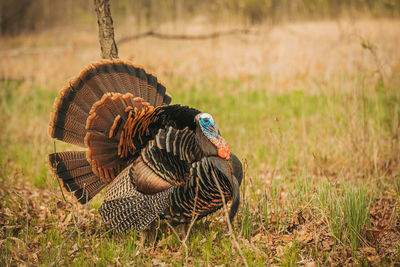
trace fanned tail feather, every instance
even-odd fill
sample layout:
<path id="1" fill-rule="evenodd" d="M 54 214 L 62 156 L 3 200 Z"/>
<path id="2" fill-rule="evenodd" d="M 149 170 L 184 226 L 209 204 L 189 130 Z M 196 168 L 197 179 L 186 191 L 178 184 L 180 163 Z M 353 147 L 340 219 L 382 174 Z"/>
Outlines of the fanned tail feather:
<path id="1" fill-rule="evenodd" d="M 150 123 L 151 121 L 148 117 L 154 109 L 148 102 L 144 102 L 142 98 L 135 97 L 129 93 L 123 95 L 119 93 L 108 93 L 103 96 L 102 99 L 94 104 L 86 123 L 87 133 L 85 139 L 85 144 L 88 148 L 87 154 L 87 158 L 92 166 L 93 172 L 99 176 L 104 182 L 109 183 L 128 165 L 128 155 L 133 155 L 136 151 L 136 147 L 133 143 L 133 136 L 138 129 L 146 129 L 144 121 Z M 140 139 L 141 134 L 138 133 Z"/>
<path id="2" fill-rule="evenodd" d="M 127 119 L 130 111 L 142 110 L 143 107 L 167 105 L 171 102 L 171 97 L 167 94 L 164 86 L 158 82 L 156 77 L 146 72 L 141 68 L 120 60 L 104 61 L 90 65 L 81 72 L 79 76 L 71 80 L 69 85 L 60 90 L 60 97 L 56 99 L 50 121 L 49 135 L 56 139 L 83 147 L 89 147 L 87 152 L 74 152 L 56 153 L 49 155 L 48 159 L 53 171 L 60 180 L 67 191 L 74 192 L 79 202 L 84 203 L 89 200 L 107 184 L 111 182 L 128 163 L 126 158 L 122 159 L 119 152 L 121 148 L 120 139 L 124 123 Z"/>
<path id="3" fill-rule="evenodd" d="M 165 86 L 158 82 L 156 77 L 151 74 L 147 73 L 141 68 L 120 60 L 104 61 L 89 66 L 81 72 L 78 77 L 70 81 L 70 85 L 62 89 L 60 93 L 61 97 L 56 99 L 54 106 L 55 110 L 51 117 L 49 135 L 54 138 L 83 147 L 85 146 L 84 141 L 86 131 L 85 127 L 87 119 L 93 106 L 96 102 L 100 101 L 104 94 L 114 92 L 123 94 L 130 93 L 135 97 L 140 97 L 154 107 L 161 105 L 168 105 L 171 101 L 171 97 L 166 93 Z"/>
<path id="4" fill-rule="evenodd" d="M 90 165 L 86 158 L 86 153 L 83 151 L 69 151 L 65 152 L 55 153 L 48 155 L 48 161 L 50 164 L 50 169 L 59 180 L 66 191 L 73 192 L 78 201 L 83 204 L 93 198 L 97 193 L 107 185 L 98 176 L 93 173 Z"/>

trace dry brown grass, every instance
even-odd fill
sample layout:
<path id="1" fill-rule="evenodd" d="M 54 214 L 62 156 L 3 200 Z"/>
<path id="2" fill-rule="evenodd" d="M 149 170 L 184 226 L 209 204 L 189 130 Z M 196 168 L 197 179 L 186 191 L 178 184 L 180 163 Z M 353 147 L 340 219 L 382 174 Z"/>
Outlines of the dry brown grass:
<path id="1" fill-rule="evenodd" d="M 257 90 L 258 84 L 250 78 L 261 75 L 267 79 L 270 91 L 283 92 L 297 89 L 304 79 L 319 79 L 334 87 L 340 87 L 344 90 L 351 90 L 353 84 L 343 84 L 341 76 L 375 72 L 379 66 L 387 78 L 400 69 L 400 53 L 398 47 L 400 40 L 400 20 L 365 20 L 354 22 L 344 21 L 309 22 L 282 25 L 272 28 L 265 26 L 255 29 L 248 35 L 222 37 L 216 40 L 184 41 L 163 40 L 148 38 L 126 43 L 119 47 L 120 57 L 144 66 L 165 80 L 169 77 L 183 77 L 193 81 L 204 78 L 226 78 L 241 79 L 247 82 L 249 89 Z M 0 54 L 2 58 L 0 73 L 1 77 L 26 80 L 35 82 L 46 88 L 60 88 L 68 77 L 72 77 L 90 62 L 99 60 L 99 48 L 95 30 L 87 31 L 57 29 L 29 36 L 23 36 L 16 39 L 2 39 Z M 182 30 L 188 34 L 195 34 L 215 30 L 212 26 L 191 26 Z M 360 49 L 360 45 L 363 40 L 377 47 L 378 63 L 369 51 Z M 123 28 L 116 28 L 117 35 L 121 36 L 125 32 Z M 303 88 L 309 92 L 318 92 L 318 88 Z"/>

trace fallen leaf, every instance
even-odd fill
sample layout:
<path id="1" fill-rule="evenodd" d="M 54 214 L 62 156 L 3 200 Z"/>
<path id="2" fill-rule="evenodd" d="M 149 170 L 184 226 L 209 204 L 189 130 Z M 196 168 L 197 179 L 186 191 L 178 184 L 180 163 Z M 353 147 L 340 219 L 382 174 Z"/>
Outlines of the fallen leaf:
<path id="1" fill-rule="evenodd" d="M 297 240 L 299 242 L 303 244 L 306 244 L 312 241 L 313 240 L 313 236 L 312 233 L 307 232 L 306 230 L 303 230 L 297 233 L 296 241 Z"/>
<path id="2" fill-rule="evenodd" d="M 306 267 L 316 267 L 317 266 L 316 262 L 312 261 L 307 263 L 303 266 Z"/>
<path id="3" fill-rule="evenodd" d="M 284 255 L 284 251 L 285 247 L 283 246 L 277 246 L 276 249 L 276 256 L 278 257 L 282 257 Z"/>
<path id="4" fill-rule="evenodd" d="M 334 243 L 333 240 L 329 240 L 330 239 L 326 240 L 323 240 L 322 242 L 322 246 L 323 250 L 327 251 L 330 250 Z"/>
<path id="5" fill-rule="evenodd" d="M 262 239 L 263 235 L 260 233 L 257 234 L 253 237 L 251 239 L 252 243 L 260 242 Z"/>
<path id="6" fill-rule="evenodd" d="M 293 241 L 293 236 L 291 235 L 285 235 L 280 238 L 280 239 L 285 242 L 288 242 Z"/>
<path id="7" fill-rule="evenodd" d="M 377 253 L 376 249 L 372 247 L 362 247 L 364 248 L 360 248 L 360 252 L 361 251 L 366 254 L 372 255 L 376 255 Z"/>

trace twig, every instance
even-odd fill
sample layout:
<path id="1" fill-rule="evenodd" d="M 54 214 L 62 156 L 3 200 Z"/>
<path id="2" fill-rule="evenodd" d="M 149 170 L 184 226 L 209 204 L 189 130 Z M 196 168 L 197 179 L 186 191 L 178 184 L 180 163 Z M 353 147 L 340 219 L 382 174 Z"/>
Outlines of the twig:
<path id="1" fill-rule="evenodd" d="M 61 243 L 56 259 L 48 266 L 53 266 L 57 264 L 57 263 L 60 259 L 62 250 L 66 242 L 70 239 L 74 232 L 77 232 L 80 237 L 80 233 L 78 228 L 82 223 L 82 221 L 78 223 L 75 217 L 75 213 L 74 204 L 66 199 L 62 188 L 61 185 L 60 181 L 58 181 L 59 186 L 64 202 L 71 205 L 72 211 L 72 217 L 74 221 L 74 228 L 72 232 L 68 235 L 66 239 L 63 240 L 62 245 Z M 54 141 L 53 145 L 54 153 L 56 153 L 56 144 Z M 53 186 L 54 184 L 54 180 L 56 179 L 56 175 L 54 173 L 53 180 Z M 68 185 L 67 185 L 68 187 L 70 186 Z"/>
<path id="2" fill-rule="evenodd" d="M 58 182 L 60 191 L 61 191 L 62 196 L 64 200 L 64 202 L 68 203 L 69 201 L 66 200 L 63 190 L 61 186 L 61 184 L 59 180 Z M 56 178 L 54 173 L 54 178 L 52 179 L 56 179 Z"/>
<path id="3" fill-rule="evenodd" d="M 161 222 L 159 218 L 157 222 L 156 231 L 154 237 L 154 241 L 152 245 L 152 252 L 154 252 L 157 240 L 158 233 L 160 228 Z"/>
<path id="4" fill-rule="evenodd" d="M 176 231 L 174 227 L 166 220 L 165 223 L 169 226 L 176 236 L 181 243 L 182 243 L 182 242 L 181 238 L 180 238 L 178 233 Z"/>
<path id="5" fill-rule="evenodd" d="M 14 194 L 15 194 L 19 197 L 24 201 L 26 212 L 25 210 L 26 214 L 26 223 L 25 238 L 25 242 L 27 242 L 28 238 L 29 222 L 29 218 L 28 207 L 27 200 L 20 195 L 20 194 L 15 191 L 14 190 Z"/>
<path id="6" fill-rule="evenodd" d="M 373 44 L 369 41 L 365 39 L 360 35 L 357 37 L 359 37 L 361 44 L 362 48 L 370 52 L 375 62 L 376 68 L 376 72 L 378 72 L 383 83 L 384 81 L 385 83 L 386 75 L 384 68 L 384 65 L 378 55 L 377 49 L 376 45 Z"/>
<path id="7" fill-rule="evenodd" d="M 179 236 L 179 235 L 173 226 L 167 221 L 164 222 L 171 228 L 171 229 L 176 236 L 180 243 L 184 246 L 185 252 L 185 266 L 187 266 L 187 258 L 188 248 L 185 240 L 185 243 Z"/>
<path id="8" fill-rule="evenodd" d="M 65 196 L 62 188 L 61 183 L 62 182 L 58 181 L 59 188 L 61 192 L 64 202 L 70 205 L 71 205 L 72 211 L 72 215 L 74 222 L 75 229 L 78 233 L 80 237 L 80 233 L 77 227 L 77 221 L 75 215 L 74 203 L 71 202 L 67 200 Z M 54 180 L 57 179 L 55 173 L 53 176 L 53 189 L 54 187 Z M 54 153 L 56 153 L 56 145 L 54 141 Z M 70 189 L 69 185 L 65 185 L 69 188 Z M 58 162 L 57 163 L 58 165 Z"/>
<path id="9" fill-rule="evenodd" d="M 62 250 L 65 244 L 71 237 L 74 233 L 75 231 L 76 233 L 77 227 L 83 222 L 80 222 L 79 225 L 75 226 L 75 227 L 70 233 L 63 241 L 60 246 L 59 249 L 56 259 L 49 265 L 51 267 L 57 264 L 57 263 L 60 259 Z"/>
<path id="10" fill-rule="evenodd" d="M 240 247 L 235 234 L 233 231 L 233 228 L 230 221 L 228 213 L 227 206 L 226 202 L 225 197 L 221 188 L 218 180 L 214 172 L 212 172 L 212 176 L 216 184 L 222 199 L 223 205 L 223 209 L 226 221 L 228 225 L 229 232 L 230 232 L 234 243 L 246 267 L 248 267 L 249 266 L 246 259 L 245 258 L 242 250 Z"/>
<path id="11" fill-rule="evenodd" d="M 321 208 L 319 209 L 317 208 L 320 212 L 323 218 L 322 218 L 325 222 L 328 228 L 331 228 L 331 225 L 331 224 L 326 214 L 325 215 L 325 211 Z M 327 233 L 343 246 L 345 248 L 346 246 L 340 239 L 333 234 L 331 229 L 329 233 L 327 229 L 326 232 Z M 310 215 L 313 216 L 315 218 L 313 214 Z"/>
<path id="12" fill-rule="evenodd" d="M 54 197 L 56 196 L 55 187 L 55 174 L 53 175 L 52 184 L 52 192 Z M 56 153 L 56 143 L 54 139 L 53 142 L 53 153 Z M 51 167 L 50 164 L 51 166 L 50 162 L 47 163 L 49 163 L 49 167 Z"/>
<path id="13" fill-rule="evenodd" d="M 56 174 L 53 172 L 54 176 L 53 174 L 53 189 L 54 187 L 54 180 L 56 180 L 57 179 L 58 181 L 59 188 L 61 192 L 62 196 L 64 200 L 64 202 L 69 203 L 72 205 L 73 204 L 68 201 L 67 201 L 62 188 L 61 186 L 61 182 L 60 181 L 56 178 Z M 56 143 L 57 142 L 53 141 L 53 153 L 56 153 Z M 59 162 L 57 160 L 56 165 L 57 166 Z"/>
<path id="14" fill-rule="evenodd" d="M 234 29 L 229 31 L 221 32 L 215 32 L 207 34 L 195 35 L 173 34 L 171 34 L 159 33 L 152 30 L 134 35 L 130 36 L 124 37 L 117 41 L 118 46 L 119 45 L 129 41 L 147 37 L 152 37 L 161 39 L 174 40 L 197 40 L 214 39 L 223 36 L 238 34 L 246 34 L 250 32 L 250 30 L 248 29 Z"/>
<path id="15" fill-rule="evenodd" d="M 72 217 L 74 221 L 74 225 L 75 229 L 78 233 L 78 234 L 80 238 L 80 233 L 77 226 L 77 221 L 75 217 L 75 207 L 74 203 L 71 202 L 67 200 L 66 199 L 62 189 L 61 186 L 60 182 L 59 182 L 61 193 L 62 191 L 62 195 L 64 199 L 64 201 L 65 203 L 71 205 L 72 213 Z M 68 188 L 70 188 L 69 185 L 68 186 L 67 184 Z"/>
<path id="16" fill-rule="evenodd" d="M 248 165 L 247 160 L 245 157 L 243 160 L 243 167 L 244 165 L 243 172 L 244 172 L 243 175 L 242 183 L 243 183 L 242 195 L 241 199 L 245 202 L 245 194 L 247 187 L 247 181 L 246 177 Z"/>

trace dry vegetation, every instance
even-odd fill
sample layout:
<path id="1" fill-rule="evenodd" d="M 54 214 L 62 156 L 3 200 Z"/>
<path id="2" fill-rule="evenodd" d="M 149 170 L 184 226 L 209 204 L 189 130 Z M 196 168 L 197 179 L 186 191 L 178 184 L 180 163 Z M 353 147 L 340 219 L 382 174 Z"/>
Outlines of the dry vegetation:
<path id="1" fill-rule="evenodd" d="M 131 61 L 154 73 L 166 84 L 174 103 L 186 104 L 213 114 L 223 134 L 230 143 L 232 149 L 247 165 L 241 208 L 234 224 L 234 233 L 228 237 L 222 211 L 195 224 L 187 241 L 188 255 L 174 232 L 162 223 L 146 233 L 109 234 L 100 221 L 97 209 L 101 203 L 101 196 L 85 207 L 65 201 L 45 162 L 46 153 L 73 147 L 49 140 L 47 126 L 52 104 L 60 89 L 85 66 L 100 57 L 96 31 L 59 28 L 36 34 L 0 39 L 0 119 L 2 123 L 0 130 L 0 228 L 1 265 L 49 265 L 113 264 L 180 265 L 187 261 L 191 265 L 242 265 L 245 261 L 250 265 L 272 264 L 281 265 L 397 265 L 400 261 L 400 20 L 354 20 L 344 20 L 296 23 L 253 28 L 248 35 L 227 36 L 211 40 L 191 41 L 176 41 L 147 38 L 122 44 L 119 48 L 120 57 Z M 206 33 L 212 28 L 201 17 L 179 29 L 185 33 Z M 116 30 L 117 38 L 131 33 L 131 26 L 118 26 Z M 234 235 L 238 239 L 244 258 L 231 241 Z M 164 24 L 159 31 L 174 32 L 174 25 Z"/>

